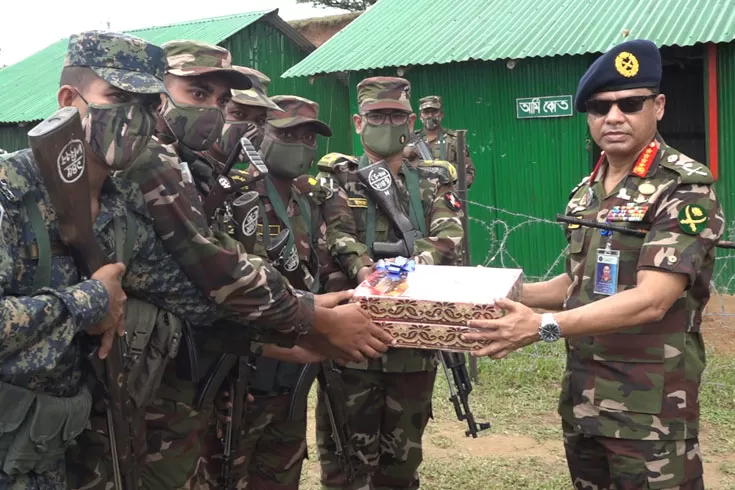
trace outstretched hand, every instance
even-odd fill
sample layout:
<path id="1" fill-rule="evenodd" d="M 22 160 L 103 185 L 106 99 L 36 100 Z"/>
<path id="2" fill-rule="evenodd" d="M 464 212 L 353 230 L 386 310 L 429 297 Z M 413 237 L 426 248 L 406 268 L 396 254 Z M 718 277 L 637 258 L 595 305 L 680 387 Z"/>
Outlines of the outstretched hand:
<path id="1" fill-rule="evenodd" d="M 514 351 L 539 340 L 538 330 L 541 324 L 541 315 L 524 305 L 506 298 L 495 299 L 495 306 L 506 311 L 506 315 L 500 318 L 489 320 L 471 320 L 467 326 L 486 330 L 482 332 L 461 334 L 462 339 L 469 341 L 491 341 L 488 346 L 472 351 L 472 355 L 478 357 L 486 356 L 495 359 L 501 359 Z"/>

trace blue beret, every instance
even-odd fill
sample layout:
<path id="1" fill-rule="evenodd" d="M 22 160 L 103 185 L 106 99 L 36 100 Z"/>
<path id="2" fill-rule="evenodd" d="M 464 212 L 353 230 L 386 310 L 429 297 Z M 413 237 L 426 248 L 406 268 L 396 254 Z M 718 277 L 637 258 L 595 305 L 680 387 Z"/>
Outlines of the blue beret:
<path id="1" fill-rule="evenodd" d="M 659 90 L 662 74 L 662 65 L 661 58 L 658 48 L 653 42 L 646 40 L 632 40 L 616 46 L 597 59 L 589 68 L 580 80 L 575 99 L 575 111 L 582 113 L 586 112 L 585 102 L 594 94 L 605 91 L 613 91 L 637 88 L 649 88 Z"/>

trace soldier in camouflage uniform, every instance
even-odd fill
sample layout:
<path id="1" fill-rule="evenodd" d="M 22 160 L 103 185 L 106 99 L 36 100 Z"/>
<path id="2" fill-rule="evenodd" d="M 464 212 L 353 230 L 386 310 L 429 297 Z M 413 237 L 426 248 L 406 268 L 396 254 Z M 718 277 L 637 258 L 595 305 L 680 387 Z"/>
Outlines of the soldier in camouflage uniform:
<path id="1" fill-rule="evenodd" d="M 88 370 L 84 364 L 81 341 L 86 334 L 103 337 L 99 355 L 104 359 L 115 335 L 123 332 L 122 316 L 127 295 L 141 297 L 168 311 L 209 324 L 216 318 L 215 305 L 193 285 L 157 239 L 138 187 L 111 174 L 128 166 L 154 132 L 154 109 L 164 88 L 162 79 L 165 62 L 163 50 L 138 38 L 118 33 L 92 31 L 70 36 L 58 97 L 60 105 L 78 108 L 86 134 L 85 148 L 94 232 L 103 252 L 116 258 L 117 263 L 105 265 L 84 280 L 76 266 L 70 250 L 62 244 L 56 214 L 30 148 L 0 157 L 0 282 L 1 291 L 0 384 L 0 488 L 57 490 L 68 489 L 65 453 L 87 426 L 93 400 L 87 385 Z M 93 459 L 98 455 L 87 453 L 84 457 Z"/>
<path id="2" fill-rule="evenodd" d="M 258 220 L 254 253 L 267 260 L 266 249 L 283 229 L 291 230 L 294 238 L 294 250 L 300 263 L 294 262 L 294 272 L 303 284 L 316 294 L 335 269 L 326 246 L 326 227 L 321 214 L 322 193 L 315 179 L 307 175 L 315 160 L 318 134 L 331 137 L 331 129 L 318 119 L 318 103 L 296 96 L 274 96 L 269 104 L 279 109 L 269 109 L 261 151 L 269 171 L 268 176 L 247 188 L 257 191 L 266 214 Z M 235 488 L 241 489 L 276 490 L 298 489 L 303 459 L 306 455 L 306 413 L 298 414 L 294 420 L 287 417 L 296 383 L 305 363 L 318 362 L 323 359 L 305 352 L 265 344 L 262 356 L 258 357 L 251 379 L 249 392 L 254 397 L 247 405 L 237 453 L 231 456 L 234 460 L 234 470 L 237 474 Z M 222 442 L 214 427 L 209 431 L 206 447 L 208 481 L 216 488 L 221 471 Z M 281 256 L 291 257 L 288 245 Z M 249 169 L 250 176 L 257 176 L 257 170 Z M 234 176 L 236 183 L 240 176 Z"/>
<path id="3" fill-rule="evenodd" d="M 220 137 L 224 120 L 223 111 L 231 97 L 231 88 L 246 89 L 252 84 L 246 75 L 232 68 L 230 52 L 220 47 L 192 41 L 172 41 L 163 45 L 168 61 L 165 84 L 171 96 L 162 106 L 157 135 L 125 176 L 140 184 L 157 232 L 165 247 L 206 295 L 226 308 L 242 313 L 256 326 L 278 332 L 292 346 L 298 337 L 299 345 L 333 356 L 359 359 L 380 355 L 391 338 L 369 321 L 366 314 L 354 305 L 326 308 L 335 304 L 335 297 L 319 299 L 307 291 L 296 291 L 285 284 L 281 275 L 257 256 L 248 256 L 238 243 L 221 230 L 212 230 L 203 210 L 201 199 L 208 191 L 214 169 L 211 162 L 202 160 L 201 152 L 208 149 Z M 203 435 L 211 415 L 211 410 L 195 411 L 192 405 L 198 382 L 206 370 L 197 359 L 200 345 L 210 341 L 208 329 L 194 329 L 164 376 L 158 398 L 147 410 L 148 456 L 144 476 L 144 486 L 151 489 L 184 488 L 206 484 L 197 480 Z M 224 339 L 223 348 L 232 348 Z"/>
<path id="4" fill-rule="evenodd" d="M 276 110 L 280 109 L 267 97 L 267 88 L 271 81 L 265 74 L 252 68 L 237 66 L 232 66 L 237 70 L 247 75 L 251 79 L 252 87 L 246 90 L 232 90 L 232 97 L 225 110 L 225 121 L 220 139 L 210 148 L 203 153 L 219 162 L 224 162 L 242 136 L 246 136 L 257 150 L 260 146 L 263 137 L 268 110 Z"/>
<path id="5" fill-rule="evenodd" d="M 360 282 L 375 268 L 371 241 L 394 241 L 397 234 L 382 211 L 375 208 L 375 220 L 367 219 L 373 212 L 374 203 L 356 177 L 355 171 L 379 160 L 386 160 L 392 171 L 402 204 L 417 230 L 424 230 L 424 238 L 417 240 L 412 254 L 418 263 L 454 265 L 460 256 L 463 233 L 457 197 L 451 189 L 456 180 L 456 169 L 447 161 L 410 162 L 403 158 L 403 151 L 415 120 L 410 103 L 410 83 L 402 78 L 375 77 L 363 80 L 358 85 L 359 113 L 352 118 L 366 152 L 360 159 L 338 154 L 327 155 L 319 163 L 321 185 L 332 193 L 323 206 L 328 229 L 327 235 L 331 253 L 351 280 Z M 431 403 L 437 362 L 436 351 L 405 349 L 391 349 L 380 358 L 347 365 L 342 373 L 354 446 L 359 458 L 359 476 L 349 484 L 335 452 L 323 394 L 320 389 L 317 410 L 317 434 L 322 471 L 322 488 L 377 489 L 419 488 L 418 468 L 422 460 L 422 436 L 431 413 Z"/>
<path id="6" fill-rule="evenodd" d="M 421 98 L 419 102 L 420 118 L 424 129 L 415 131 L 415 135 L 426 143 L 434 158 L 448 161 L 457 166 L 458 156 L 456 136 L 456 132 L 452 130 L 443 128 L 441 124 L 444 115 L 443 110 L 443 103 L 440 96 L 433 95 Z M 475 177 L 475 168 L 470 156 L 469 149 L 466 145 L 465 152 L 465 162 L 467 189 L 471 187 Z M 408 146 L 405 153 L 408 158 L 416 158 L 416 152 L 412 146 Z"/>
<path id="7" fill-rule="evenodd" d="M 664 115 L 665 96 L 658 92 L 661 78 L 661 57 L 654 43 L 643 39 L 620 44 L 596 60 L 581 80 L 574 103 L 578 112 L 587 112 L 591 135 L 604 152 L 594 171 L 573 190 L 565 213 L 570 216 L 647 231 L 644 237 L 574 225 L 567 226 L 568 252 L 565 273 L 551 280 L 524 286 L 522 304 L 506 300 L 496 303 L 510 313 L 503 319 L 471 324 L 491 328 L 490 332 L 465 336 L 494 341 L 474 354 L 499 358 L 516 349 L 540 339 L 550 341 L 566 336 L 567 362 L 559 408 L 562 421 L 567 458 L 574 489 L 704 489 L 699 442 L 699 388 L 706 357 L 701 333 L 702 314 L 708 300 L 715 259 L 715 243 L 723 233 L 725 220 L 713 187 L 713 177 L 706 167 L 668 146 L 657 132 L 657 123 Z M 539 315 L 529 307 L 564 311 Z"/>

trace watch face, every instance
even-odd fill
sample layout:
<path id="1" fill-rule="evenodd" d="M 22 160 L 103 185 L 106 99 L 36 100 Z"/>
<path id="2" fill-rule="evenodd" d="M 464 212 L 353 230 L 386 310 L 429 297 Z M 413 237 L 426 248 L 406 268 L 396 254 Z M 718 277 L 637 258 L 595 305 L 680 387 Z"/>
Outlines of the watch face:
<path id="1" fill-rule="evenodd" d="M 547 342 L 555 341 L 560 338 L 560 329 L 558 325 L 553 323 L 551 324 L 546 324 L 541 327 L 539 334 L 542 339 Z"/>

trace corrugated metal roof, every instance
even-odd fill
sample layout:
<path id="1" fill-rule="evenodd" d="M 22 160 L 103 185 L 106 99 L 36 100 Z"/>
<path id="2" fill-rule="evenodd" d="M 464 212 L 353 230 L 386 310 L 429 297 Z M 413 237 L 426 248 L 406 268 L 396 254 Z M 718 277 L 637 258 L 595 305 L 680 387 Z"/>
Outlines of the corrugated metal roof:
<path id="1" fill-rule="evenodd" d="M 398 0 L 379 0 L 376 4 L 306 58 L 282 75 L 288 77 L 395 66 L 422 65 L 475 59 L 480 60 L 513 59 L 603 52 L 626 39 L 648 38 L 662 46 L 689 46 L 699 42 L 729 42 L 735 39 L 735 0 Z"/>
<path id="2" fill-rule="evenodd" d="M 42 120 L 55 111 L 58 106 L 56 97 L 60 74 L 66 52 L 68 37 L 52 44 L 46 48 L 15 64 L 0 70 L 0 123 L 13 123 Z M 217 44 L 269 14 L 276 13 L 277 9 L 267 10 L 205 19 L 143 29 L 132 30 L 127 32 L 158 45 L 174 39 L 190 39 L 213 44 Z"/>

